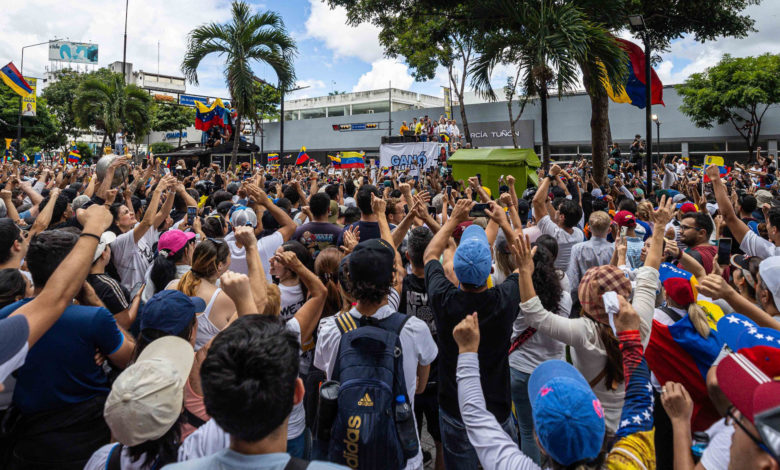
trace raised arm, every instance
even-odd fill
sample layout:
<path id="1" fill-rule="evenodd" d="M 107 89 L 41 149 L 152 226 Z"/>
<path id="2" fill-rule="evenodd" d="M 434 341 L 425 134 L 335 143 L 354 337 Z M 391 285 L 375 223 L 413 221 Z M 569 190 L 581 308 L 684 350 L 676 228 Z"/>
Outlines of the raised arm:
<path id="1" fill-rule="evenodd" d="M 439 259 L 447 246 L 448 242 L 451 237 L 454 230 L 458 224 L 468 219 L 468 215 L 475 202 L 465 198 L 459 200 L 455 205 L 451 216 L 447 221 L 439 232 L 435 234 L 425 251 L 424 256 L 424 263 L 426 264 L 430 261 Z"/>
<path id="2" fill-rule="evenodd" d="M 386 209 L 386 201 L 372 193 L 372 199 L 371 204 L 373 213 L 377 216 L 380 233 L 380 237 L 395 247 L 393 236 L 390 230 L 389 224 L 387 220 L 385 211 Z"/>
<path id="3" fill-rule="evenodd" d="M 697 287 L 700 293 L 715 300 L 720 299 L 724 300 L 737 312 L 741 313 L 755 322 L 760 326 L 772 328 L 776 330 L 780 330 L 780 322 L 763 310 L 758 307 L 749 300 L 743 296 L 727 283 L 720 274 L 713 273 L 699 279 L 700 284 Z"/>
<path id="4" fill-rule="evenodd" d="M 306 287 L 309 293 L 309 297 L 294 315 L 300 326 L 301 332 L 301 344 L 306 343 L 311 337 L 319 322 L 327 295 L 327 290 L 323 283 L 319 280 L 318 276 L 303 265 L 294 252 L 286 251 L 275 255 L 275 259 L 289 269 L 296 273 L 301 281 Z"/>
<path id="5" fill-rule="evenodd" d="M 280 225 L 280 227 L 277 231 L 282 235 L 284 241 L 288 241 L 294 233 L 297 227 L 294 221 L 288 216 L 286 212 L 274 204 L 268 197 L 264 191 L 257 186 L 251 183 L 245 183 L 245 187 L 248 193 L 259 205 L 265 208 Z M 260 219 L 261 214 L 258 214 L 258 219 Z"/>
<path id="6" fill-rule="evenodd" d="M 711 181 L 720 214 L 738 243 L 741 243 L 746 234 L 750 229 L 737 215 L 728 196 L 725 185 L 720 177 L 718 166 L 708 166 L 706 172 Z"/>
<path id="7" fill-rule="evenodd" d="M 248 276 L 250 281 L 250 285 L 257 312 L 264 312 L 268 301 L 266 279 L 256 242 L 256 238 L 253 229 L 247 225 L 243 227 L 236 227 L 234 230 L 236 241 L 246 248 L 246 257 L 248 268 Z"/>
<path id="8" fill-rule="evenodd" d="M 154 224 L 162 192 L 163 192 L 172 181 L 174 177 L 167 175 L 157 184 L 143 218 L 140 222 L 133 230 L 134 243 L 138 244 L 138 242 Z"/>
<path id="9" fill-rule="evenodd" d="M 50 224 L 54 208 L 61 190 L 59 188 L 55 188 L 50 191 L 50 197 L 45 207 L 40 211 L 31 228 L 29 235 L 30 237 L 45 230 Z"/>
<path id="10" fill-rule="evenodd" d="M 537 222 L 548 215 L 547 202 L 551 177 L 547 177 L 542 179 L 532 201 L 533 212 L 534 217 Z M 551 169 L 551 176 L 554 168 L 560 169 L 556 164 Z"/>

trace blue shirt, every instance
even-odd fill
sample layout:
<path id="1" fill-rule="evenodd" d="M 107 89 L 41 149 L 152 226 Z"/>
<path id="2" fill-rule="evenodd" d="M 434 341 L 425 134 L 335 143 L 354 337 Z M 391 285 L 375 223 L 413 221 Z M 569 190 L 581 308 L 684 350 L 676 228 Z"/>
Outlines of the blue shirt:
<path id="1" fill-rule="evenodd" d="M 107 395 L 111 389 L 104 371 L 94 361 L 96 350 L 107 356 L 117 351 L 125 340 L 112 315 L 106 308 L 70 305 L 58 320 L 36 343 L 30 350 L 24 365 L 17 370 L 13 400 L 22 413 L 34 413 L 52 410 L 83 402 L 100 395 Z M 28 298 L 9 305 L 0 310 L 0 319 L 5 318 L 33 298 Z"/>
<path id="2" fill-rule="evenodd" d="M 230 449 L 224 449 L 204 458 L 166 465 L 163 469 L 172 470 L 200 470 L 215 469 L 228 470 L 232 469 L 243 470 L 283 470 L 291 457 L 286 453 L 280 453 L 249 455 L 238 453 Z M 326 462 L 313 461 L 307 466 L 309 470 L 347 469 L 347 467 Z"/>

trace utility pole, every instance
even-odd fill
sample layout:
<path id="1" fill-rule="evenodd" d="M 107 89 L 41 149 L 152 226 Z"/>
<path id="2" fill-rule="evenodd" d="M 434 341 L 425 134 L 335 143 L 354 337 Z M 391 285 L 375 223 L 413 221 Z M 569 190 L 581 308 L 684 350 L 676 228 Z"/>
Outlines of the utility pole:
<path id="1" fill-rule="evenodd" d="M 388 137 L 392 137 L 392 83 L 393 82 L 389 81 L 388 96 Z"/>
<path id="2" fill-rule="evenodd" d="M 21 158 L 21 143 L 23 102 L 20 94 L 19 101 L 18 117 L 17 130 L 17 137 L 16 141 L 17 147 L 16 149 L 17 153 L 17 158 Z M 23 79 L 24 79 L 23 69 L 24 65 L 24 50 L 27 48 L 51 43 L 48 41 L 29 45 L 23 46 L 21 50 L 21 57 L 20 68 L 19 72 Z M 52 41 L 57 41 L 60 39 L 56 39 Z"/>
<path id="3" fill-rule="evenodd" d="M 128 84 L 127 73 L 126 53 L 127 41 L 127 26 L 128 16 L 129 0 L 126 0 L 126 11 L 124 29 L 124 33 L 123 56 L 123 74 L 126 86 Z M 158 62 L 159 64 L 159 59 Z"/>

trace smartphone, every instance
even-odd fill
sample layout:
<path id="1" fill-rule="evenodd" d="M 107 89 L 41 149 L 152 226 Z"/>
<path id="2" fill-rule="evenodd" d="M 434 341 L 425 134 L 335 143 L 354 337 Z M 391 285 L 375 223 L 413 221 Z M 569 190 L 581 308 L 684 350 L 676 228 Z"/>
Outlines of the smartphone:
<path id="1" fill-rule="evenodd" d="M 732 238 L 721 238 L 718 240 L 718 244 L 717 263 L 720 265 L 728 265 L 730 262 L 732 242 Z"/>
<path id="2" fill-rule="evenodd" d="M 428 213 L 433 216 L 435 216 L 437 215 L 437 211 L 435 206 L 428 206 Z"/>
<path id="3" fill-rule="evenodd" d="M 452 191 L 452 187 L 451 185 L 447 185 L 446 188 L 446 194 L 448 198 L 451 198 Z"/>
<path id="4" fill-rule="evenodd" d="M 481 173 L 476 173 L 476 178 L 477 176 L 480 185 L 482 184 L 481 181 Z"/>
<path id="5" fill-rule="evenodd" d="M 171 172 L 169 168 L 165 167 L 163 170 L 163 173 L 166 175 L 170 174 L 170 172 Z"/>
<path id="6" fill-rule="evenodd" d="M 133 287 L 130 294 L 130 300 L 134 299 L 137 295 L 145 286 L 144 282 L 140 281 L 133 286 Z"/>
<path id="7" fill-rule="evenodd" d="M 501 182 L 505 181 L 504 180 L 505 175 L 501 175 L 498 181 Z"/>
<path id="8" fill-rule="evenodd" d="M 472 208 L 469 213 L 469 217 L 489 217 L 485 210 L 490 206 L 486 203 L 481 203 L 479 204 L 475 204 Z"/>
<path id="9" fill-rule="evenodd" d="M 187 225 L 192 226 L 194 222 L 194 220 L 197 215 L 197 209 L 199 209 L 195 206 L 188 206 L 187 209 Z"/>

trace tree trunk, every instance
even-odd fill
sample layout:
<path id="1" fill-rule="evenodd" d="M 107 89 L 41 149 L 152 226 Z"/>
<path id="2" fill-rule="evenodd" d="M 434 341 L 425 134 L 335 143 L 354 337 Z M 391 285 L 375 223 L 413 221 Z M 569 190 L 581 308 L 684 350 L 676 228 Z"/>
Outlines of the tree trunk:
<path id="1" fill-rule="evenodd" d="M 548 95 L 548 90 L 546 84 L 541 87 L 540 94 L 541 112 L 541 124 L 542 140 L 543 168 L 546 174 L 549 170 L 551 157 L 550 152 L 548 124 L 548 111 L 547 107 Z"/>
<path id="2" fill-rule="evenodd" d="M 98 152 L 98 159 L 103 156 L 104 152 L 105 144 L 107 136 L 107 132 L 106 134 L 105 132 L 102 141 L 101 146 Z"/>
<path id="3" fill-rule="evenodd" d="M 239 147 L 240 137 L 240 130 L 241 114 L 237 112 L 234 127 L 233 140 L 233 147 L 230 162 L 229 168 L 232 170 L 235 164 Z"/>
<path id="4" fill-rule="evenodd" d="M 607 94 L 603 87 L 600 83 L 595 82 L 597 79 L 590 67 L 590 64 L 581 64 L 581 68 L 583 73 L 583 81 L 591 102 L 591 118 L 590 122 L 591 132 L 592 158 L 592 174 L 597 183 L 604 184 L 606 176 L 606 162 L 608 158 L 608 151 L 610 140 L 610 128 L 608 112 L 609 106 L 609 99 Z"/>
<path id="5" fill-rule="evenodd" d="M 513 146 L 516 150 L 518 148 L 517 139 L 515 133 L 515 125 L 516 121 L 514 119 L 512 108 L 512 100 L 513 96 L 510 96 L 507 102 L 509 116 L 510 124 L 510 128 L 512 135 Z"/>
<path id="6" fill-rule="evenodd" d="M 179 129 L 179 136 L 178 147 L 181 147 L 182 139 L 183 129 Z"/>
<path id="7" fill-rule="evenodd" d="M 472 143 L 465 107 L 463 103 L 463 94 L 458 94 L 459 104 L 459 109 L 463 127 L 463 131 L 466 139 L 466 142 L 470 144 Z"/>

